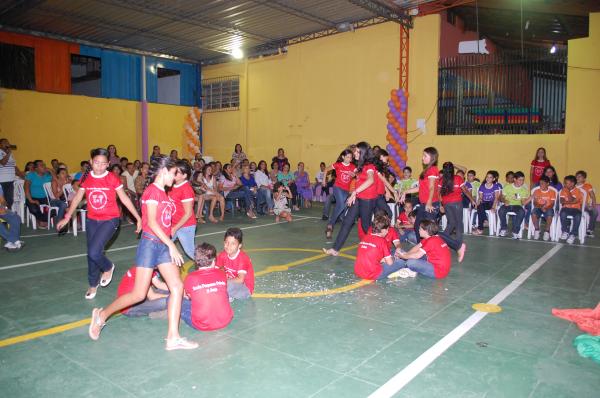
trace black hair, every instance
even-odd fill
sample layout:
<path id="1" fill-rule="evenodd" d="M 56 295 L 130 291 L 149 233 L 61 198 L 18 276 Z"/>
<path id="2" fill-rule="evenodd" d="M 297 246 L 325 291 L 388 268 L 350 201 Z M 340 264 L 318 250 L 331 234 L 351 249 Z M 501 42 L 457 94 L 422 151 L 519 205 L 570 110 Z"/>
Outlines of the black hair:
<path id="1" fill-rule="evenodd" d="M 375 157 L 372 149 L 368 143 L 364 141 L 362 141 L 358 143 L 357 142 L 356 147 L 359 151 L 359 158 L 356 164 L 357 166 L 357 171 L 360 172 L 365 165 L 369 164 L 373 164 L 378 166 L 380 162 Z"/>
<path id="2" fill-rule="evenodd" d="M 119 176 L 123 171 L 120 165 L 119 164 L 115 164 L 111 166 L 110 167 L 110 172 L 114 172 L 115 169 L 118 169 L 119 171 Z"/>
<path id="3" fill-rule="evenodd" d="M 194 256 L 194 262 L 197 269 L 203 267 L 207 267 L 212 265 L 216 257 L 217 250 L 214 246 L 208 243 L 204 242 L 196 246 Z"/>
<path id="4" fill-rule="evenodd" d="M 51 160 L 51 163 L 55 161 L 58 163 L 58 159 L 55 158 Z"/>
<path id="5" fill-rule="evenodd" d="M 343 158 L 349 154 L 353 155 L 352 154 L 352 151 L 349 149 L 344 149 L 340 154 L 336 162 L 340 163 L 343 162 Z M 354 158 L 351 162 L 352 164 L 353 162 Z"/>
<path id="6" fill-rule="evenodd" d="M 408 166 L 407 166 L 403 168 L 403 171 L 406 171 L 407 170 L 412 173 L 412 168 Z"/>
<path id="7" fill-rule="evenodd" d="M 126 157 L 121 157 L 120 159 L 120 163 L 125 161 L 127 162 L 130 160 Z"/>
<path id="8" fill-rule="evenodd" d="M 563 179 L 566 181 L 570 181 L 574 183 L 575 185 L 576 183 L 576 177 L 572 175 L 568 175 Z"/>
<path id="9" fill-rule="evenodd" d="M 505 175 L 506 178 L 512 175 L 514 177 L 515 177 L 515 173 L 512 171 L 508 171 Z"/>
<path id="10" fill-rule="evenodd" d="M 498 171 L 494 170 L 491 170 L 487 172 L 489 173 L 487 174 L 491 174 L 493 177 L 495 183 L 498 182 L 499 176 L 499 175 Z"/>
<path id="11" fill-rule="evenodd" d="M 88 165 L 89 165 L 89 161 L 85 160 L 84 160 L 80 162 L 80 167 L 82 167 Z"/>
<path id="12" fill-rule="evenodd" d="M 271 166 L 271 170 L 275 169 L 274 168 L 274 165 L 280 166 L 279 165 L 277 161 L 272 161 Z"/>
<path id="13" fill-rule="evenodd" d="M 152 183 L 160 171 L 164 168 L 171 169 L 176 167 L 175 161 L 173 161 L 170 157 L 162 156 L 154 159 L 151 163 L 147 178 L 146 179 L 145 187 L 148 187 L 150 183 Z"/>
<path id="14" fill-rule="evenodd" d="M 109 160 L 109 153 L 107 149 L 103 148 L 95 148 L 90 151 L 90 159 L 93 161 L 94 158 L 98 156 L 102 156 L 106 157 L 107 161 Z M 80 183 L 83 183 L 87 178 L 91 170 L 91 166 L 88 161 L 87 163 L 85 172 L 82 175 L 80 179 Z"/>
<path id="15" fill-rule="evenodd" d="M 276 192 L 280 189 L 278 188 L 284 185 L 282 182 L 279 181 L 275 183 L 273 187 L 273 191 Z"/>
<path id="16" fill-rule="evenodd" d="M 433 236 L 437 234 L 439 231 L 439 227 L 436 221 L 427 219 L 421 221 L 419 228 L 421 228 L 427 232 L 429 236 Z"/>
<path id="17" fill-rule="evenodd" d="M 423 150 L 423 152 L 427 153 L 430 157 L 430 161 L 424 168 L 420 175 L 419 179 L 422 180 L 426 177 L 425 176 L 426 172 L 432 167 L 437 166 L 438 161 L 439 153 L 435 147 L 428 147 Z"/>
<path id="18" fill-rule="evenodd" d="M 233 179 L 226 170 L 228 166 L 232 166 L 231 165 L 230 163 L 226 163 L 222 168 L 222 173 L 225 178 L 230 181 L 233 181 Z"/>
<path id="19" fill-rule="evenodd" d="M 549 184 L 550 183 L 550 179 L 547 176 L 543 175 L 542 175 L 539 180 L 539 181 L 543 181 Z"/>
<path id="20" fill-rule="evenodd" d="M 326 166 L 325 162 L 320 162 L 319 166 Z"/>
<path id="21" fill-rule="evenodd" d="M 417 212 L 416 210 L 412 210 L 408 215 L 407 217 L 409 217 L 416 218 Z"/>
<path id="22" fill-rule="evenodd" d="M 468 170 L 467 172 L 467 176 L 469 174 L 471 174 L 475 176 L 476 176 L 476 171 L 471 169 L 472 170 Z"/>
<path id="23" fill-rule="evenodd" d="M 243 244 L 243 233 L 241 229 L 236 227 L 232 227 L 227 229 L 224 236 L 224 240 L 228 238 L 228 237 L 232 237 L 237 240 L 239 244 Z"/>
<path id="24" fill-rule="evenodd" d="M 454 189 L 454 166 L 452 162 L 444 162 L 442 170 L 441 192 L 440 190 L 442 196 L 445 196 L 451 193 Z"/>
<path id="25" fill-rule="evenodd" d="M 586 171 L 582 170 L 578 170 L 580 171 L 577 171 L 575 175 L 577 176 L 580 175 L 584 178 L 587 178 L 587 174 Z"/>
<path id="26" fill-rule="evenodd" d="M 545 167 L 543 172 L 542 175 L 545 175 L 548 169 L 552 170 L 554 174 L 550 179 L 551 183 L 553 186 L 558 185 L 559 181 L 558 176 L 554 167 L 552 166 L 549 166 Z"/>
<path id="27" fill-rule="evenodd" d="M 514 173 L 514 177 L 515 179 L 524 178 L 525 176 L 523 172 L 522 171 L 518 171 Z"/>
<path id="28" fill-rule="evenodd" d="M 190 163 L 186 160 L 179 160 L 175 162 L 175 165 L 179 171 L 181 173 L 186 175 L 186 180 L 190 180 L 192 172 L 191 171 L 191 167 Z"/>

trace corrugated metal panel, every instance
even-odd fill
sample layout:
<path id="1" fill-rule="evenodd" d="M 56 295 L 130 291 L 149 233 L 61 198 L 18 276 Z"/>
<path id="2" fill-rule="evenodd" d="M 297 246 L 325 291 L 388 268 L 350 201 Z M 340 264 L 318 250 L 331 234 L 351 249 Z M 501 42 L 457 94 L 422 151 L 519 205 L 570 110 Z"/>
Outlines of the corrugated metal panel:
<path id="1" fill-rule="evenodd" d="M 8 0 L 2 2 L 5 11 L 0 11 L 0 23 L 12 27 L 44 32 L 103 44 L 120 46 L 149 51 L 157 51 L 192 59 L 216 57 L 236 47 L 249 48 L 282 38 L 289 38 L 333 27 L 340 22 L 350 22 L 375 17 L 370 11 L 344 0 L 272 0 L 268 1 L 226 0 L 198 0 L 188 1 L 176 0 L 50 0 L 26 3 Z M 403 2 L 409 4 L 424 2 L 415 0 Z M 386 0 L 379 3 L 394 4 Z"/>

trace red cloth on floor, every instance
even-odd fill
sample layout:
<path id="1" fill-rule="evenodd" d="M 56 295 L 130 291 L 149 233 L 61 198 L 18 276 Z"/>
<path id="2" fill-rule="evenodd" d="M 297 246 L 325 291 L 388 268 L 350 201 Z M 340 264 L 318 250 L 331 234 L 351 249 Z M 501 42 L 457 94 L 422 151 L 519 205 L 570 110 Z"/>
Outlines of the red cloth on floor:
<path id="1" fill-rule="evenodd" d="M 600 335 L 600 302 L 595 309 L 552 309 L 552 313 L 553 315 L 576 323 L 580 329 L 592 335 L 596 336 Z"/>

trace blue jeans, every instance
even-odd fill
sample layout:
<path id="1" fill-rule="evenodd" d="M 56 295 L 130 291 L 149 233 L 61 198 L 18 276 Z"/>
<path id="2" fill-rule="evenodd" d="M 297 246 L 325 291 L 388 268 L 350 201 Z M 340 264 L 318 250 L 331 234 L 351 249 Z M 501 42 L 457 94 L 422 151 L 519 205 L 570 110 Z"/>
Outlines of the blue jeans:
<path id="1" fill-rule="evenodd" d="M 174 241 L 178 239 L 186 254 L 190 259 L 194 260 L 195 256 L 195 240 L 196 225 L 191 226 L 183 227 L 178 230 L 175 235 L 172 239 Z"/>
<path id="2" fill-rule="evenodd" d="M 332 215 L 329 219 L 328 225 L 332 227 L 334 226 L 338 219 L 346 208 L 346 203 L 349 193 L 338 186 L 333 186 L 333 197 L 335 200 L 335 207 Z"/>
<path id="3" fill-rule="evenodd" d="M 419 228 L 422 221 L 426 219 L 435 221 L 439 219 L 438 218 L 440 213 L 440 202 L 433 202 L 432 205 L 434 209 L 432 212 L 428 212 L 425 207 L 425 203 L 421 203 L 417 210 L 417 213 L 415 218 L 414 229 L 416 235 L 417 243 L 421 242 L 420 241 Z"/>
<path id="4" fill-rule="evenodd" d="M 0 236 L 6 240 L 7 242 L 14 243 L 19 240 L 20 232 L 21 220 L 19 216 L 15 213 L 11 211 L 8 211 L 4 214 L 0 215 L 0 219 L 4 220 L 8 226 L 8 229 L 5 223 L 0 223 Z"/>
<path id="5" fill-rule="evenodd" d="M 561 229 L 563 233 L 568 233 L 577 237 L 582 215 L 581 210 L 573 208 L 569 208 L 563 207 L 560 212 Z M 567 218 L 568 216 L 572 216 L 573 220 L 571 228 L 571 232 L 569 232 L 569 221 Z"/>
<path id="6" fill-rule="evenodd" d="M 181 305 L 181 312 L 180 316 L 181 320 L 182 320 L 191 327 L 195 329 L 197 328 L 192 324 L 191 313 L 192 309 L 191 304 L 191 300 L 184 298 L 183 299 Z"/>
<path id="7" fill-rule="evenodd" d="M 97 287 L 99 283 L 101 273 L 109 271 L 113 265 L 111 261 L 105 256 L 104 251 L 106 245 L 113 236 L 119 227 L 119 218 L 115 218 L 101 221 L 87 218 L 86 223 L 87 252 L 88 268 L 88 281 L 90 287 Z"/>
<path id="8" fill-rule="evenodd" d="M 395 259 L 394 265 L 398 264 L 401 265 L 399 268 L 408 268 L 413 271 L 430 278 L 435 278 L 434 267 L 427 259 L 426 254 L 424 256 L 418 259 L 411 259 L 407 260 L 401 259 Z"/>
<path id="9" fill-rule="evenodd" d="M 415 244 L 416 244 L 417 240 L 416 239 L 416 235 L 414 230 L 410 230 L 406 229 L 408 230 L 404 230 L 404 234 L 400 235 L 400 242 L 409 242 Z"/>
<path id="10" fill-rule="evenodd" d="M 57 207 L 59 212 L 55 215 L 54 219 L 55 225 L 59 221 L 63 219 L 67 205 L 64 201 L 56 199 L 51 199 L 49 203 L 46 198 L 33 198 L 41 204 L 49 205 L 52 207 Z M 28 208 L 30 213 L 34 215 L 38 221 L 45 222 L 47 221 L 47 217 L 45 213 L 42 212 L 40 206 L 34 204 L 26 200 L 26 204 Z"/>
<path id="11" fill-rule="evenodd" d="M 235 199 L 242 199 L 244 203 L 244 206 L 247 212 L 253 208 L 252 204 L 253 202 L 252 196 L 252 192 L 245 186 L 243 186 L 238 189 L 234 191 L 230 191 L 226 196 L 226 200 L 233 200 L 235 206 Z"/>
<path id="12" fill-rule="evenodd" d="M 167 297 L 159 298 L 160 299 L 150 300 L 146 299 L 146 300 L 134 306 L 130 307 L 128 311 L 124 313 L 125 316 L 132 317 L 137 317 L 146 316 L 151 313 L 156 312 L 162 311 L 167 309 Z"/>
<path id="13" fill-rule="evenodd" d="M 229 297 L 235 299 L 241 299 L 241 300 L 250 298 L 251 295 L 249 290 L 244 283 L 240 283 L 232 282 L 228 281 L 227 285 L 227 289 Z"/>
<path id="14" fill-rule="evenodd" d="M 383 268 L 381 273 L 377 278 L 377 280 L 383 280 L 387 278 L 387 276 L 405 267 L 404 263 L 396 259 L 392 265 L 388 265 L 385 263 L 381 264 Z"/>
<path id="15" fill-rule="evenodd" d="M 171 264 L 172 262 L 168 246 L 162 242 L 159 238 L 147 232 L 143 232 L 137 248 L 135 260 L 135 265 L 139 267 L 155 269 L 158 265 L 165 264 Z"/>
<path id="16" fill-rule="evenodd" d="M 486 212 L 487 210 L 491 210 L 493 206 L 493 202 L 481 202 L 477 208 L 478 222 L 478 229 L 483 232 L 484 226 L 484 222 L 487 218 L 487 214 Z"/>
<path id="17" fill-rule="evenodd" d="M 508 224 L 507 213 L 512 212 L 516 214 L 514 217 L 512 227 L 513 233 L 518 234 L 521 228 L 521 225 L 524 219 L 525 215 L 525 211 L 523 207 L 519 205 L 508 205 L 504 206 L 501 206 L 498 213 L 500 220 L 501 226 L 501 230 L 507 230 Z"/>
<path id="18" fill-rule="evenodd" d="M 265 187 L 262 187 L 258 189 L 257 196 L 257 208 L 259 208 L 260 209 L 263 204 L 266 204 L 268 212 L 272 210 L 274 206 L 271 190 Z"/>

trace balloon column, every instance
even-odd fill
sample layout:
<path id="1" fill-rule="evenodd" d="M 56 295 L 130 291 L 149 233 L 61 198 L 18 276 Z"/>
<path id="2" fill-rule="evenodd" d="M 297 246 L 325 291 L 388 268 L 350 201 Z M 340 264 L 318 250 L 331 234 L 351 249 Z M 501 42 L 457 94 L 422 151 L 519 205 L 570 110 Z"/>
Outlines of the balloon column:
<path id="1" fill-rule="evenodd" d="M 407 107 L 408 93 L 401 89 L 391 91 L 391 98 L 388 102 L 388 106 L 389 110 L 387 114 L 388 123 L 387 128 L 388 133 L 386 138 L 388 142 L 387 149 L 390 155 L 389 163 L 397 176 L 402 176 L 402 169 L 406 166 L 407 156 Z"/>
<path id="2" fill-rule="evenodd" d="M 185 119 L 183 135 L 184 141 L 184 148 L 185 154 L 184 158 L 193 159 L 197 153 L 201 153 L 201 145 L 199 136 L 200 120 L 202 110 L 196 107 L 192 107 L 186 115 Z"/>

